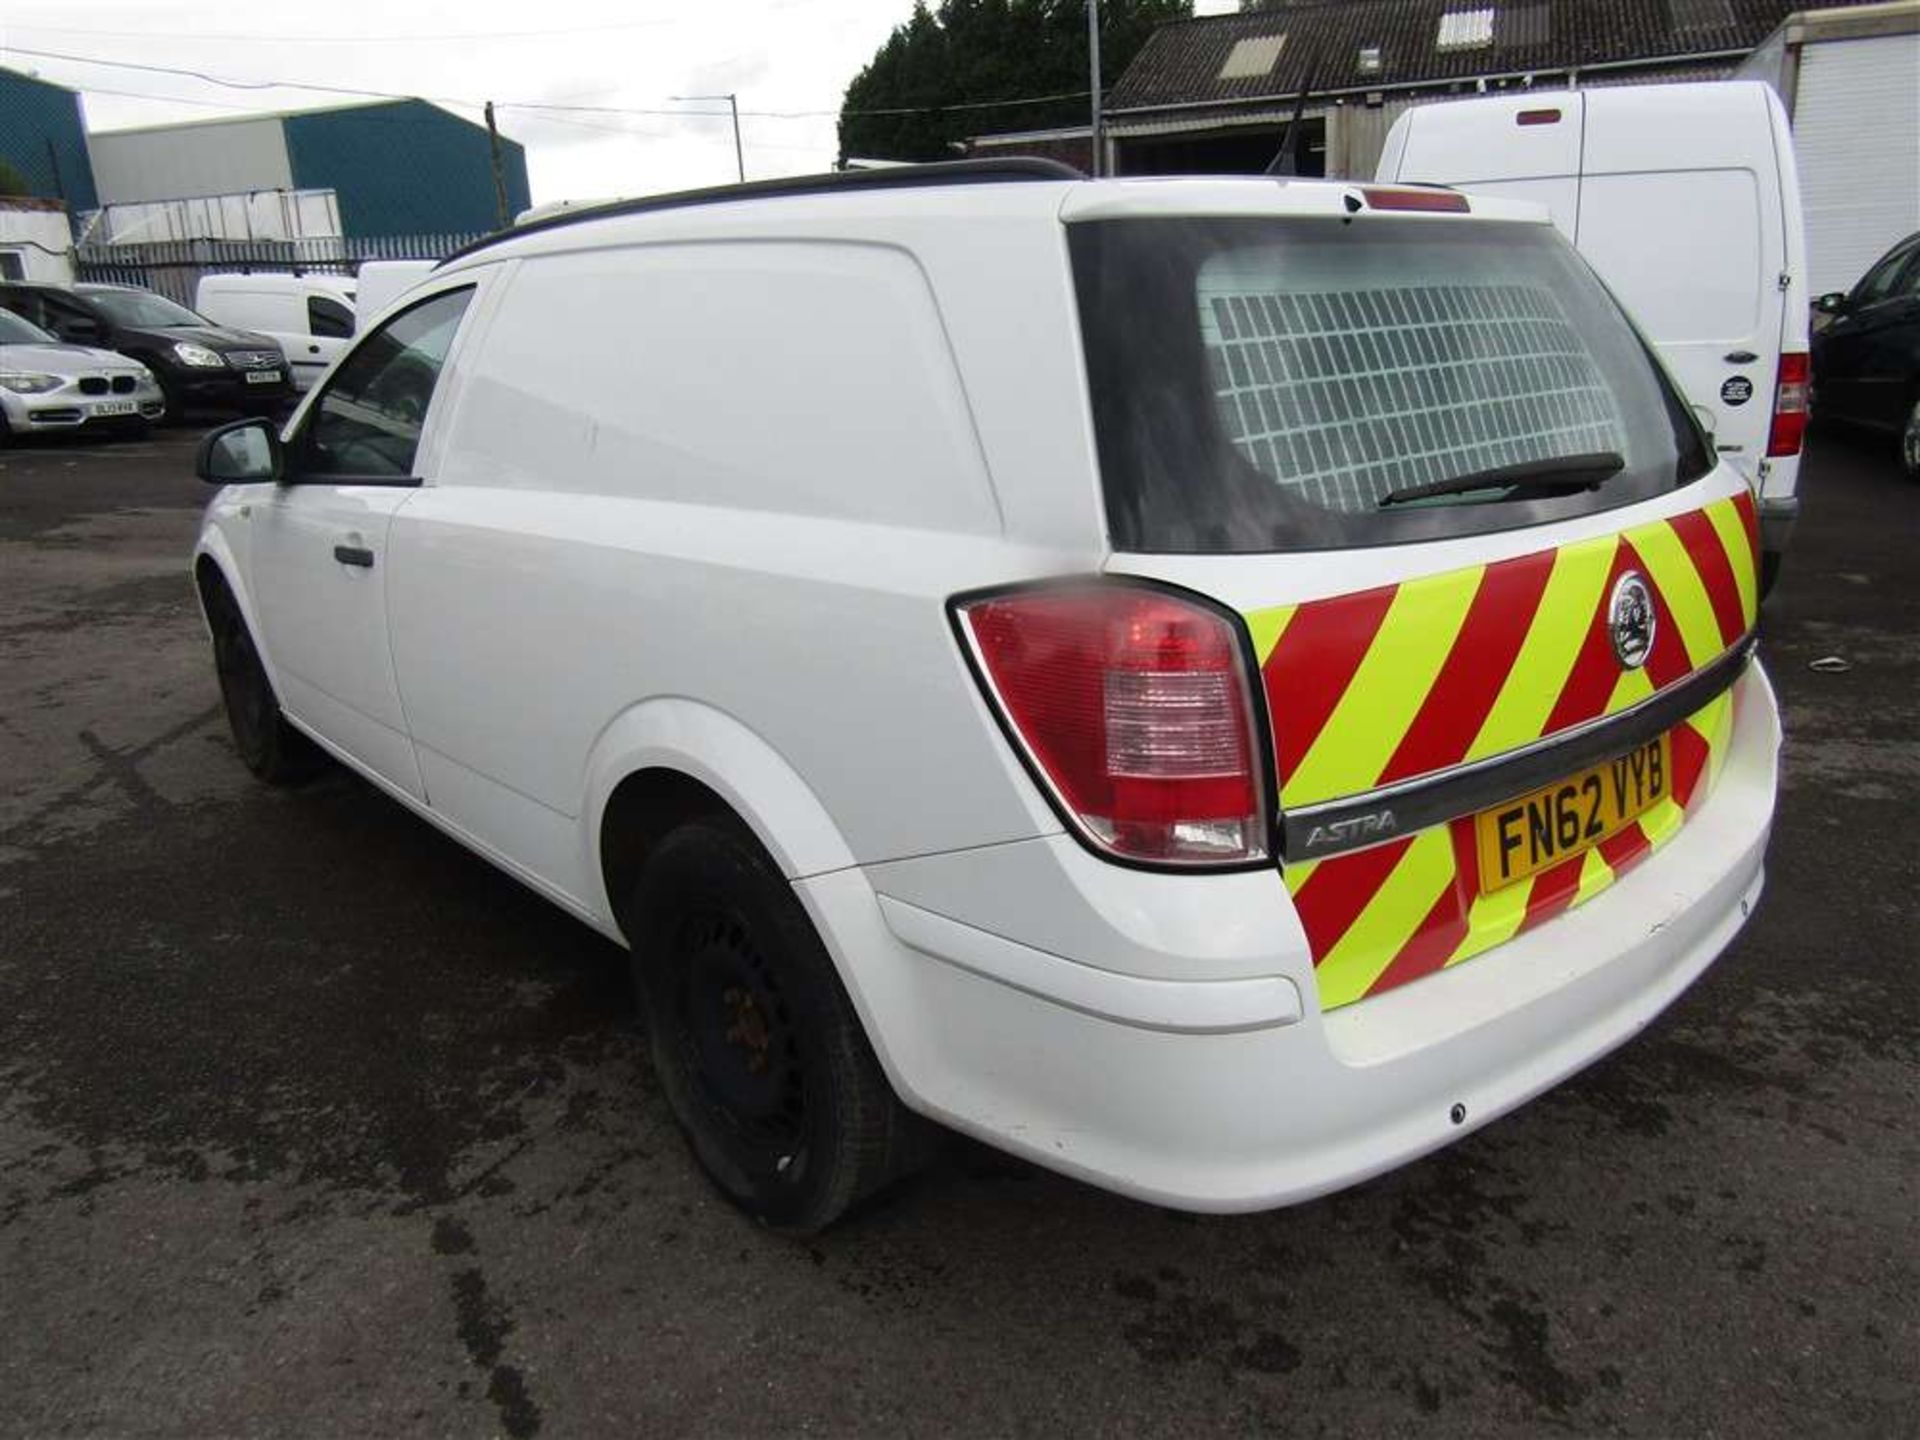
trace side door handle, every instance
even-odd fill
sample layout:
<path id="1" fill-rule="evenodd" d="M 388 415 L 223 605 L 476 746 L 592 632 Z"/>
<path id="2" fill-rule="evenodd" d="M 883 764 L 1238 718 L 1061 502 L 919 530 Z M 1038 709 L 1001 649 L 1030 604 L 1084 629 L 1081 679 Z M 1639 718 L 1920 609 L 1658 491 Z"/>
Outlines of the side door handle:
<path id="1" fill-rule="evenodd" d="M 373 568 L 375 561 L 374 552 L 369 548 L 338 543 L 333 550 L 334 557 L 340 564 L 362 568 Z"/>

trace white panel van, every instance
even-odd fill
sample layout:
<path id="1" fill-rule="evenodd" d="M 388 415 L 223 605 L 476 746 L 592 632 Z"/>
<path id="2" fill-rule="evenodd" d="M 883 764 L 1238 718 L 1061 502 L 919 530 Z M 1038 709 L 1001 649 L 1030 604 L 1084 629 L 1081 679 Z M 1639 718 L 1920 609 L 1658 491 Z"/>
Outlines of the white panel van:
<path id="1" fill-rule="evenodd" d="M 294 782 L 324 753 L 632 952 L 660 1090 L 726 1195 L 770 1224 L 811 1229 L 916 1163 L 932 1120 L 1133 1196 L 1204 1211 L 1279 1206 L 1355 1182 L 1469 1132 L 1628 1039 L 1697 978 L 1743 924 L 1759 893 L 1775 786 L 1778 712 L 1758 662 L 1755 502 L 1621 311 L 1537 206 L 1425 188 L 1262 179 L 1088 180 L 1049 162 L 1008 160 L 860 172 L 584 209 L 499 234 L 455 255 L 372 322 L 281 431 L 255 420 L 209 434 L 198 467 L 217 484 L 193 560 L 237 753 L 263 781 Z M 313 879 L 350 905 L 352 873 Z"/>
<path id="2" fill-rule="evenodd" d="M 296 391 L 306 392 L 345 347 L 355 333 L 354 284 L 349 278 L 316 274 L 250 273 L 206 275 L 198 282 L 194 309 L 217 324 L 271 335 L 286 354 Z"/>
<path id="3" fill-rule="evenodd" d="M 1808 390 L 1809 297 L 1797 167 L 1786 116 L 1771 88 L 1756 82 L 1721 82 L 1516 93 L 1417 107 L 1401 116 L 1388 136 L 1376 176 L 1383 181 L 1438 183 L 1472 192 L 1541 202 L 1649 337 L 1691 402 L 1710 416 L 1717 449 L 1752 482 L 1758 495 L 1767 581 L 1774 575 L 1798 509 L 1796 485 Z"/>
<path id="4" fill-rule="evenodd" d="M 394 301 L 431 273 L 438 262 L 424 259 L 366 261 L 359 267 L 354 305 L 357 323 L 363 329 Z"/>

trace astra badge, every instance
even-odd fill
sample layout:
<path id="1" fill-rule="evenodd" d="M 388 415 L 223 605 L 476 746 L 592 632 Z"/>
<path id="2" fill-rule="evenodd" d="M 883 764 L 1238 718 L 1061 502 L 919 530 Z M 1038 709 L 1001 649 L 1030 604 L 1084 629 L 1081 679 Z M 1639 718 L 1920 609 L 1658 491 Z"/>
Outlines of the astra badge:
<path id="1" fill-rule="evenodd" d="M 1651 593 L 1645 580 L 1637 571 L 1628 571 L 1619 578 L 1612 591 L 1609 603 L 1608 620 L 1613 650 L 1622 667 L 1630 671 L 1643 665 L 1651 652 L 1656 628 L 1656 619 Z"/>

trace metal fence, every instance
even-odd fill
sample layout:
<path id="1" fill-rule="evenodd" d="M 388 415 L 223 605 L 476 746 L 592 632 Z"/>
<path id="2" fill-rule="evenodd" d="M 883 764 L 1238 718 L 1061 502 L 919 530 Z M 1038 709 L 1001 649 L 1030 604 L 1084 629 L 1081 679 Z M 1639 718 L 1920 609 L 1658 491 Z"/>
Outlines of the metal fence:
<path id="1" fill-rule="evenodd" d="M 482 232 L 401 236 L 327 237 L 292 240 L 201 240 L 81 245 L 74 252 L 75 269 L 80 280 L 143 286 L 191 306 L 199 279 L 206 274 L 262 272 L 357 275 L 361 264 L 376 260 L 438 260 L 482 236 Z"/>

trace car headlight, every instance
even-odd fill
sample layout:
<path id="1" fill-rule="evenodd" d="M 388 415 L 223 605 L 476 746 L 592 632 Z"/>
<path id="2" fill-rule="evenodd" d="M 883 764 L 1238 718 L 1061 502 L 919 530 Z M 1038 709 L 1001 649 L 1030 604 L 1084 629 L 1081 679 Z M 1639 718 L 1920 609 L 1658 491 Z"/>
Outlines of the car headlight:
<path id="1" fill-rule="evenodd" d="M 220 368 L 224 366 L 224 361 L 218 353 L 205 347 L 187 342 L 176 342 L 172 348 L 175 355 L 183 364 L 198 368 Z"/>
<path id="2" fill-rule="evenodd" d="M 28 394 L 44 394 L 60 387 L 64 382 L 64 377 L 50 374 L 31 372 L 0 372 L 0 385 L 17 393 Z"/>

